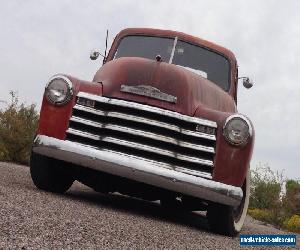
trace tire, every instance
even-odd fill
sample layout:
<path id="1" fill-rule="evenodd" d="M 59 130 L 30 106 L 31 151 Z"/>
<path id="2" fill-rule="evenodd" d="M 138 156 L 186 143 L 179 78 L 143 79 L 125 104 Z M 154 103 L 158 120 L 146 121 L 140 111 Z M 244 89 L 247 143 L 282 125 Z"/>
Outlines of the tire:
<path id="1" fill-rule="evenodd" d="M 211 230 L 219 234 L 228 235 L 226 236 L 234 237 L 240 232 L 244 223 L 246 216 L 249 203 L 250 189 L 250 172 L 249 169 L 242 188 L 244 195 L 240 205 L 238 207 L 234 207 L 220 204 L 212 204 L 208 207 L 207 216 L 209 225 Z"/>
<path id="2" fill-rule="evenodd" d="M 62 166 L 58 165 L 63 163 L 53 159 L 37 154 L 32 152 L 30 160 L 30 171 L 33 182 L 37 188 L 50 192 L 59 193 L 64 193 L 70 188 L 74 181 L 74 179 L 70 172 Z"/>

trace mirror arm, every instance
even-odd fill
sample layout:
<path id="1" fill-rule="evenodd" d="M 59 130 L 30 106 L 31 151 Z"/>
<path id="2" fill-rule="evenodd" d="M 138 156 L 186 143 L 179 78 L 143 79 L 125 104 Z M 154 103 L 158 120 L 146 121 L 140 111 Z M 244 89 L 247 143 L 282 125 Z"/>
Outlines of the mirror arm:
<path id="1" fill-rule="evenodd" d="M 239 77 L 236 79 L 240 80 L 238 79 L 249 80 L 249 77 Z"/>
<path id="2" fill-rule="evenodd" d="M 106 56 L 102 54 L 99 52 L 99 55 L 105 59 L 106 59 Z"/>

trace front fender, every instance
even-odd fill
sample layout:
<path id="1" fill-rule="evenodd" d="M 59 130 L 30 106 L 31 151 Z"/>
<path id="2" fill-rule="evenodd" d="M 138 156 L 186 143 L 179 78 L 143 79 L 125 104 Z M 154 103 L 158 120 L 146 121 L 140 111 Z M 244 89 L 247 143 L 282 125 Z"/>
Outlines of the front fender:
<path id="1" fill-rule="evenodd" d="M 98 95 L 102 95 L 103 88 L 101 83 L 84 81 L 73 77 L 65 75 L 72 83 L 73 89 L 73 96 L 71 100 L 66 104 L 62 106 L 54 106 L 48 102 L 44 95 L 40 112 L 40 117 L 38 129 L 38 134 L 44 135 L 52 137 L 59 139 L 65 139 L 67 129 L 69 124 L 69 120 L 71 116 L 73 106 L 75 105 L 77 93 L 81 91 L 81 92 L 85 92 Z"/>
<path id="2" fill-rule="evenodd" d="M 250 161 L 252 156 L 254 144 L 255 134 L 253 129 L 253 133 L 247 145 L 240 147 L 232 145 L 228 143 L 223 135 L 223 127 L 226 120 L 232 113 L 228 113 L 211 110 L 201 106 L 199 106 L 195 113 L 195 117 L 200 117 L 217 122 L 218 126 L 217 132 L 216 151 L 214 161 L 213 180 L 224 183 L 230 185 L 237 186 L 241 187 L 247 174 L 248 169 L 250 165 Z M 252 128 L 254 126 L 251 124 Z"/>

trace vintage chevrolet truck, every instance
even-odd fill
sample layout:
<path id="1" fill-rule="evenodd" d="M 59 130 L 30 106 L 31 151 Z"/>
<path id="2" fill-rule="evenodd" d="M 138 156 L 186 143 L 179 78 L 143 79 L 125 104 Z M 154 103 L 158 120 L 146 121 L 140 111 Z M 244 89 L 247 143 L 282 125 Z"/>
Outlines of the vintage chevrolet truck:
<path id="1" fill-rule="evenodd" d="M 230 236 L 236 235 L 241 229 L 244 222 L 249 200 L 249 166 L 254 144 L 254 129 L 249 119 L 237 111 L 238 68 L 236 58 L 231 51 L 208 41 L 175 31 L 140 28 L 132 28 L 121 31 L 114 40 L 108 54 L 103 61 L 103 65 L 96 73 L 92 81 L 84 81 L 68 75 L 55 75 L 47 82 L 41 108 L 39 126 L 32 150 L 30 166 L 32 180 L 37 187 L 43 190 L 60 193 L 67 192 L 75 179 L 99 192 L 107 193 L 116 192 L 152 201 L 159 201 L 166 208 L 178 211 L 207 211 L 208 223 L 213 231 Z M 245 87 L 252 87 L 247 77 L 243 82 Z M 100 53 L 93 51 L 90 56 L 94 60 Z"/>

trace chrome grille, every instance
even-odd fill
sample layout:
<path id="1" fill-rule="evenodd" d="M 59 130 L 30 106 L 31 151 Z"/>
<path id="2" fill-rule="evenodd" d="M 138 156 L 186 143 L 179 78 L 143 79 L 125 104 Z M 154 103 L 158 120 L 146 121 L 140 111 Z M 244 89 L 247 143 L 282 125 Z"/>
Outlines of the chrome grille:
<path id="1" fill-rule="evenodd" d="M 215 132 L 217 126 L 215 122 L 188 116 L 182 115 L 178 113 L 142 104 L 92 95 L 85 93 L 79 93 L 77 99 L 77 103 L 73 108 L 73 112 L 70 121 L 66 139 L 75 142 L 105 150 L 115 151 L 130 156 L 138 157 L 157 162 L 158 165 L 170 167 L 179 171 L 188 173 L 194 175 L 210 178 L 213 170 L 216 138 Z M 202 132 L 196 131 L 196 127 L 201 126 Z"/>

